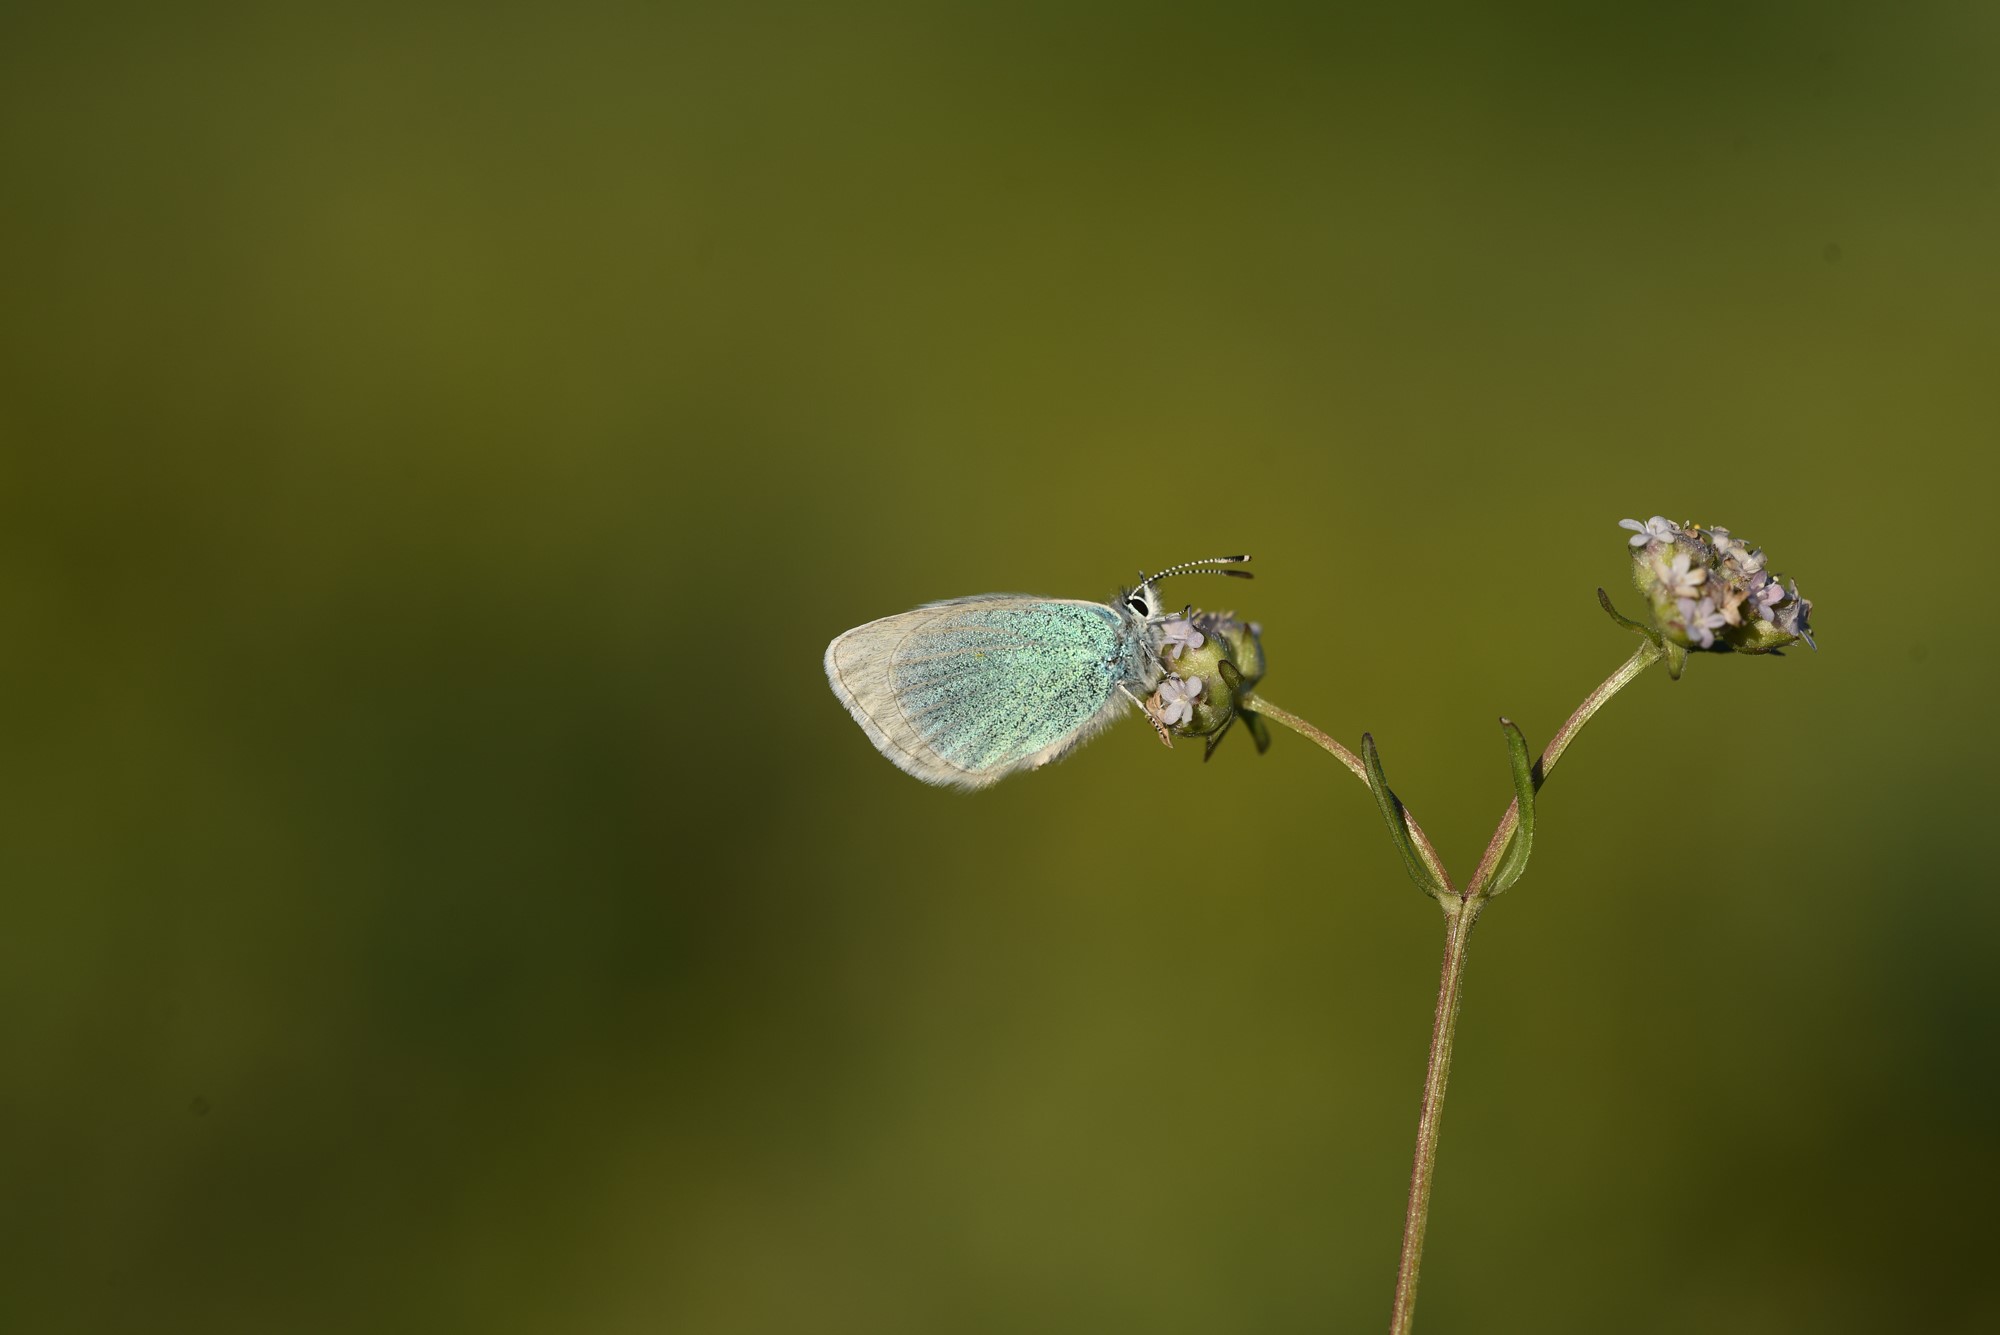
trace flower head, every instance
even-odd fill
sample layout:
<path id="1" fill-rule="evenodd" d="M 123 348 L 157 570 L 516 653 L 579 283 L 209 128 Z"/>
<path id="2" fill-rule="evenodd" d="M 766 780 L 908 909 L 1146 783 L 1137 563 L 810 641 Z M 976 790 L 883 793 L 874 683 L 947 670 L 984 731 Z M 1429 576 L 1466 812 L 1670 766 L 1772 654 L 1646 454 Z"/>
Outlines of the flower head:
<path id="1" fill-rule="evenodd" d="M 1158 632 L 1156 644 L 1163 676 L 1153 695 L 1143 703 L 1164 736 L 1168 730 L 1183 737 L 1206 737 L 1211 755 L 1238 715 L 1238 701 L 1262 678 L 1265 664 L 1257 626 L 1236 619 L 1233 613 L 1193 611 L 1189 614 L 1154 623 Z M 1259 723 L 1250 728 L 1263 750 Z"/>
<path id="2" fill-rule="evenodd" d="M 1656 515 L 1645 524 L 1626 519 L 1620 526 L 1633 530 L 1634 581 L 1651 605 L 1653 625 L 1670 640 L 1685 649 L 1754 653 L 1772 652 L 1801 640 L 1815 648 L 1807 619 L 1812 604 L 1798 593 L 1796 582 L 1786 583 L 1768 569 L 1764 552 L 1734 537 L 1727 529 L 1674 524 Z"/>

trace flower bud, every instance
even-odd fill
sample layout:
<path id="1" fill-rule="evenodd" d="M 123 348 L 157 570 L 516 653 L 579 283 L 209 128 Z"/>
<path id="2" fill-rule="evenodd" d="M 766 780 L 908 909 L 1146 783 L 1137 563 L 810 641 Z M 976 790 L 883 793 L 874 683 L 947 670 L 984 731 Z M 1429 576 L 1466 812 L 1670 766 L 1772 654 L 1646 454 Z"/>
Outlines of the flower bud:
<path id="1" fill-rule="evenodd" d="M 1812 604 L 1799 594 L 1795 581 L 1787 586 L 1768 568 L 1763 552 L 1736 539 L 1725 529 L 1675 524 L 1657 515 L 1643 523 L 1627 519 L 1619 525 L 1634 532 L 1629 540 L 1634 560 L 1634 583 L 1648 601 L 1653 625 L 1672 643 L 1684 649 L 1720 652 L 1769 653 L 1802 640 L 1815 649 L 1808 620 Z"/>

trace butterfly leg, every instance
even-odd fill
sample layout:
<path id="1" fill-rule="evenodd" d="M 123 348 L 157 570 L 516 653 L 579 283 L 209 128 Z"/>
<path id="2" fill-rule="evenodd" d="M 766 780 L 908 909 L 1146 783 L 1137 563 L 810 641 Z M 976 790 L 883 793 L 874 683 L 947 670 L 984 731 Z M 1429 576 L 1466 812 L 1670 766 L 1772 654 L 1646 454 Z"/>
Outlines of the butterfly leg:
<path id="1" fill-rule="evenodd" d="M 1171 749 L 1173 744 L 1169 731 L 1153 711 L 1128 688 L 1121 683 L 1118 689 L 1138 707 L 1152 725 L 1164 745 Z"/>

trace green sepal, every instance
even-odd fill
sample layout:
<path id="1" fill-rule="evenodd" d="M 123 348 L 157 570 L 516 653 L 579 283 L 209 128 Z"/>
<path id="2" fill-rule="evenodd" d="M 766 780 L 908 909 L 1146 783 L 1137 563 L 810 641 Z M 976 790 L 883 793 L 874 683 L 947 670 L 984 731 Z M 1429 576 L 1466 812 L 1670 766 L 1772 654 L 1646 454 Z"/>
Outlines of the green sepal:
<path id="1" fill-rule="evenodd" d="M 1402 805 L 1388 786 L 1377 748 L 1371 734 L 1364 734 L 1362 740 L 1362 756 L 1366 773 L 1380 811 L 1411 878 L 1422 891 L 1441 902 L 1445 892 L 1418 857 L 1404 819 Z"/>
<path id="2" fill-rule="evenodd" d="M 1235 708 L 1233 703 L 1243 692 L 1244 680 L 1240 672 L 1226 657 L 1218 665 L 1218 673 L 1227 687 L 1232 704 L 1229 714 L 1223 721 L 1207 738 L 1203 757 L 1204 763 L 1212 756 L 1223 738 L 1229 731 L 1241 711 Z"/>
<path id="3" fill-rule="evenodd" d="M 1625 617 L 1616 610 L 1604 589 L 1600 586 L 1597 591 L 1598 599 L 1602 608 L 1613 621 L 1625 629 L 1648 639 L 1657 647 L 1663 647 L 1664 638 L 1661 633 L 1652 627 Z"/>
<path id="4" fill-rule="evenodd" d="M 1254 741 L 1258 754 L 1263 754 L 1268 750 L 1271 740 L 1267 725 L 1261 717 L 1253 711 L 1239 711 Z"/>
<path id="5" fill-rule="evenodd" d="M 1688 649 L 1670 640 L 1662 640 L 1662 644 L 1666 669 L 1671 680 L 1679 681 L 1688 658 Z"/>
<path id="6" fill-rule="evenodd" d="M 1500 721 L 1506 736 L 1517 800 L 1518 822 L 1485 893 L 1489 897 L 1501 893 L 1517 882 L 1525 871 L 1531 854 L 1534 833 L 1536 788 L 1533 764 L 1525 738 L 1519 727 L 1503 717 Z"/>

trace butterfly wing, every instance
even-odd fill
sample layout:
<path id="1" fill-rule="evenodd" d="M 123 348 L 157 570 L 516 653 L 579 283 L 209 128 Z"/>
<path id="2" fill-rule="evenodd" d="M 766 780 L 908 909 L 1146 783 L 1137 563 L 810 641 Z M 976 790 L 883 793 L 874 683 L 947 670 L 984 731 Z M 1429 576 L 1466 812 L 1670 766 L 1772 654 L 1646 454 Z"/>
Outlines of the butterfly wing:
<path id="1" fill-rule="evenodd" d="M 983 595 L 931 605 L 862 625 L 833 640 L 824 663 L 832 689 L 880 751 L 903 770 L 929 783 L 980 788 L 1018 769 L 1036 767 L 1058 758 L 1117 716 L 1128 648 L 1118 615 L 1103 604 L 1008 595 Z"/>

